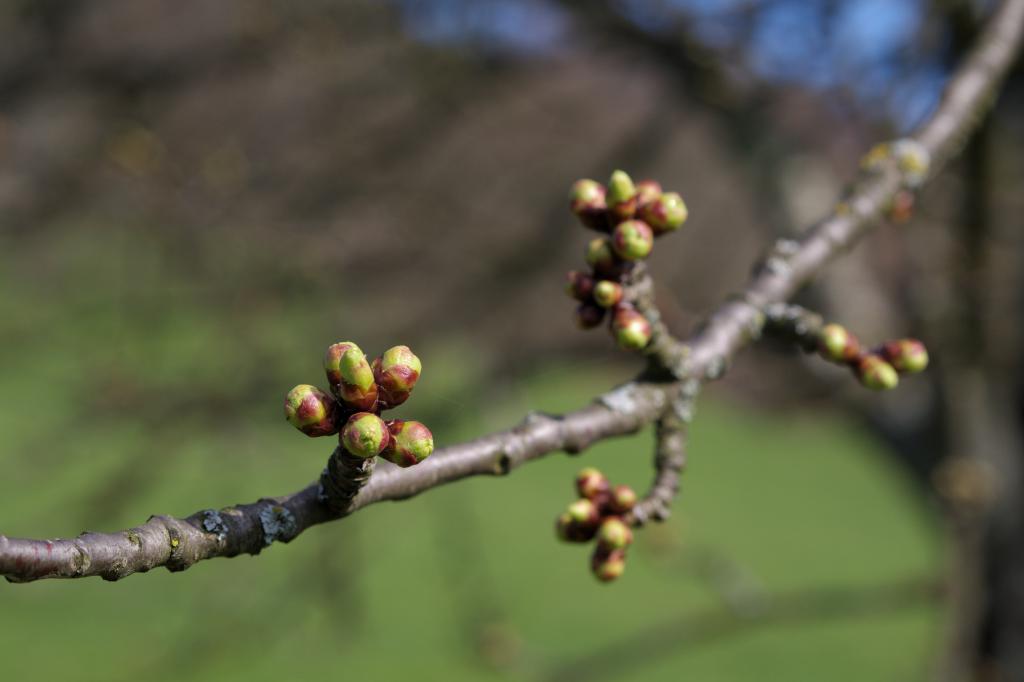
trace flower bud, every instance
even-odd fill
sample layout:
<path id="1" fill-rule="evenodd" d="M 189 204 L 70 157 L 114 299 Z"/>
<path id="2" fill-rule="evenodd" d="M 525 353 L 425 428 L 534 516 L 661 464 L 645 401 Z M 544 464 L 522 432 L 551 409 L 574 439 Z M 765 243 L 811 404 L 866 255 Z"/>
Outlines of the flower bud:
<path id="1" fill-rule="evenodd" d="M 325 353 L 324 366 L 329 386 L 333 387 L 341 383 L 342 379 L 340 369 L 341 358 L 347 350 L 358 347 L 355 343 L 348 341 L 343 341 L 330 345 Z"/>
<path id="2" fill-rule="evenodd" d="M 569 296 L 580 301 L 588 301 L 591 297 L 595 284 L 595 280 L 592 276 L 576 271 L 570 271 L 567 276 L 567 282 L 566 291 Z"/>
<path id="3" fill-rule="evenodd" d="M 587 467 L 579 471 L 575 480 L 576 489 L 580 497 L 592 500 L 599 495 L 609 490 L 609 482 L 605 475 L 597 469 L 592 467 Z"/>
<path id="4" fill-rule="evenodd" d="M 391 437 L 387 427 L 381 418 L 371 412 L 359 412 L 352 415 L 341 430 L 340 441 L 345 448 L 354 456 L 366 459 L 381 454 L 390 443 Z"/>
<path id="5" fill-rule="evenodd" d="M 895 368 L 880 356 L 875 354 L 865 354 L 854 366 L 855 372 L 862 385 L 873 390 L 890 390 L 896 387 L 900 381 Z"/>
<path id="6" fill-rule="evenodd" d="M 610 582 L 620 577 L 624 573 L 625 565 L 625 552 L 622 550 L 607 552 L 597 548 L 592 556 L 591 563 L 591 569 L 596 578 L 603 582 Z"/>
<path id="7" fill-rule="evenodd" d="M 377 403 L 378 389 L 371 366 L 363 352 L 354 345 L 343 353 L 338 364 L 339 383 L 331 386 L 332 392 L 347 406 L 355 410 L 368 411 L 373 409 Z"/>
<path id="8" fill-rule="evenodd" d="M 891 147 L 892 153 L 896 160 L 899 168 L 903 172 L 904 180 L 908 186 L 916 187 L 922 184 L 926 178 L 929 171 L 931 158 L 929 150 L 920 142 L 911 138 L 904 138 L 894 142 Z"/>
<path id="9" fill-rule="evenodd" d="M 928 366 L 929 358 L 926 348 L 923 343 L 915 339 L 904 339 L 886 342 L 881 349 L 881 356 L 900 373 L 917 373 L 922 371 Z"/>
<path id="10" fill-rule="evenodd" d="M 338 432 L 338 425 L 337 420 L 338 414 L 337 405 L 333 397 L 314 386 L 302 384 L 296 386 L 287 393 L 284 405 L 284 411 L 287 421 L 307 436 L 314 437 L 331 435 Z"/>
<path id="11" fill-rule="evenodd" d="M 611 243 L 607 238 L 599 237 L 590 241 L 587 246 L 585 253 L 585 260 L 597 273 L 604 274 L 611 276 L 618 273 L 620 264 Z"/>
<path id="12" fill-rule="evenodd" d="M 623 289 L 621 285 L 615 282 L 608 280 L 601 280 L 592 287 L 592 295 L 595 302 L 603 308 L 611 308 L 618 304 L 623 298 Z"/>
<path id="13" fill-rule="evenodd" d="M 837 363 L 850 363 L 859 357 L 861 350 L 859 340 L 843 326 L 832 323 L 821 328 L 819 338 L 818 351 L 822 358 Z"/>
<path id="14" fill-rule="evenodd" d="M 625 220 L 630 218 L 635 214 L 638 199 L 637 190 L 630 176 L 623 171 L 617 170 L 611 174 L 606 195 L 606 203 L 609 210 L 618 220 Z"/>
<path id="15" fill-rule="evenodd" d="M 422 370 L 421 360 L 406 346 L 400 345 L 388 349 L 379 359 L 375 360 L 373 367 L 373 374 L 379 389 L 381 401 L 386 408 L 392 408 L 402 404 L 407 400 L 419 378 Z"/>
<path id="16" fill-rule="evenodd" d="M 606 312 L 604 308 L 589 302 L 585 302 L 580 304 L 576 309 L 575 318 L 578 327 L 582 329 L 590 329 L 599 325 L 604 318 Z"/>
<path id="17" fill-rule="evenodd" d="M 624 549 L 632 543 L 633 539 L 633 533 L 629 526 L 619 518 L 613 516 L 602 521 L 597 533 L 597 538 L 598 546 L 607 552 Z"/>
<path id="18" fill-rule="evenodd" d="M 688 217 L 688 210 L 683 200 L 679 194 L 674 192 L 670 192 L 661 195 L 655 200 L 642 206 L 640 210 L 640 216 L 651 228 L 656 236 L 679 229 Z"/>
<path id="19" fill-rule="evenodd" d="M 630 307 L 620 306 L 612 317 L 612 332 L 619 346 L 628 350 L 640 350 L 647 346 L 651 338 L 652 330 L 650 323 L 642 314 Z"/>
<path id="20" fill-rule="evenodd" d="M 586 227 L 597 230 L 603 230 L 607 229 L 606 198 L 606 190 L 600 183 L 589 179 L 582 179 L 577 181 L 572 185 L 569 196 L 570 200 L 570 209 Z"/>
<path id="21" fill-rule="evenodd" d="M 569 512 L 565 512 L 556 519 L 556 535 L 565 542 L 586 542 L 592 539 L 596 531 L 596 526 L 583 524 L 575 521 Z"/>
<path id="22" fill-rule="evenodd" d="M 657 200 L 662 194 L 663 190 L 660 184 L 656 181 L 649 179 L 636 182 L 637 200 L 638 211 L 645 205 Z"/>
<path id="23" fill-rule="evenodd" d="M 391 436 L 391 441 L 382 454 L 384 458 L 401 467 L 407 467 L 417 464 L 427 458 L 434 450 L 433 435 L 425 425 L 417 421 L 394 420 L 387 423 Z"/>
<path id="24" fill-rule="evenodd" d="M 636 504 L 637 500 L 637 496 L 635 492 L 631 487 L 624 485 L 618 485 L 612 488 L 609 506 L 612 512 L 619 514 L 623 514 L 632 510 Z"/>
<path id="25" fill-rule="evenodd" d="M 569 505 L 566 512 L 574 523 L 578 524 L 587 528 L 596 529 L 599 523 L 600 515 L 597 505 L 591 500 L 586 498 L 582 498 Z"/>
<path id="26" fill-rule="evenodd" d="M 616 254 L 625 261 L 635 261 L 648 257 L 653 247 L 654 236 L 650 227 L 644 222 L 640 220 L 628 220 L 617 225 L 612 234 L 612 246 Z"/>

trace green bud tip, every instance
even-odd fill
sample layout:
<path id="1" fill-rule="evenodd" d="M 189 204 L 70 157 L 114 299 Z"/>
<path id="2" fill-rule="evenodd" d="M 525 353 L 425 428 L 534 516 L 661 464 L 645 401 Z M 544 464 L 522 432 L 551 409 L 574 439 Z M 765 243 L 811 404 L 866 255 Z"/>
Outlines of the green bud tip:
<path id="1" fill-rule="evenodd" d="M 575 482 L 576 489 L 580 497 L 592 500 L 599 495 L 609 490 L 609 482 L 605 475 L 597 469 L 592 467 L 586 467 L 579 472 L 576 477 Z"/>
<path id="2" fill-rule="evenodd" d="M 432 433 L 425 425 L 418 421 L 394 420 L 387 423 L 392 438 L 390 443 L 381 455 L 386 459 L 401 467 L 408 467 L 417 464 L 430 456 L 434 449 L 434 443 Z"/>
<path id="3" fill-rule="evenodd" d="M 656 181 L 650 179 L 646 179 L 636 183 L 637 199 L 638 210 L 642 209 L 643 206 L 656 200 L 661 196 L 663 191 L 661 185 Z"/>
<path id="4" fill-rule="evenodd" d="M 590 179 L 580 179 L 573 184 L 569 194 L 571 211 L 577 215 L 591 212 L 602 211 L 606 208 L 605 199 L 607 190 L 599 183 Z"/>
<path id="5" fill-rule="evenodd" d="M 364 459 L 373 457 L 379 454 L 389 445 L 391 438 L 387 427 L 381 418 L 371 412 L 359 412 L 352 415 L 341 430 L 340 441 L 345 448 L 353 455 Z"/>
<path id="6" fill-rule="evenodd" d="M 818 347 L 819 353 L 824 359 L 838 363 L 848 363 L 857 359 L 860 354 L 860 345 L 856 337 L 844 327 L 834 323 L 821 327 Z"/>
<path id="7" fill-rule="evenodd" d="M 918 373 L 927 368 L 929 361 L 927 349 L 923 343 L 915 339 L 903 339 L 884 343 L 881 352 L 882 357 L 893 366 L 896 371 L 902 373 Z"/>
<path id="8" fill-rule="evenodd" d="M 621 514 L 631 511 L 634 507 L 637 501 L 637 496 L 635 492 L 631 487 L 624 485 L 616 485 L 611 492 L 610 507 L 613 512 Z"/>
<path id="9" fill-rule="evenodd" d="M 586 498 L 582 498 L 570 504 L 566 511 L 574 523 L 589 527 L 596 528 L 600 517 L 597 505 L 591 500 Z"/>
<path id="10" fill-rule="evenodd" d="M 682 198 L 678 193 L 672 192 L 663 194 L 655 200 L 641 207 L 640 216 L 652 229 L 655 235 L 659 235 L 679 229 L 688 218 L 688 210 Z"/>
<path id="11" fill-rule="evenodd" d="M 345 352 L 353 348 L 359 348 L 355 343 L 348 341 L 343 341 L 330 345 L 325 353 L 324 365 L 329 385 L 334 386 L 342 382 L 340 366 L 341 359 Z"/>
<path id="12" fill-rule="evenodd" d="M 596 578 L 602 582 L 610 582 L 615 580 L 623 575 L 625 568 L 625 552 L 622 550 L 617 550 L 610 552 L 606 552 L 598 548 L 594 553 L 591 560 L 591 569 Z"/>
<path id="13" fill-rule="evenodd" d="M 619 346 L 628 350 L 640 350 L 647 346 L 651 338 L 652 330 L 650 323 L 644 316 L 634 309 L 620 306 L 612 320 L 612 331 Z"/>
<path id="14" fill-rule="evenodd" d="M 585 252 L 586 263 L 599 272 L 608 272 L 613 271 L 617 263 L 615 252 L 610 241 L 603 237 L 598 237 L 591 240 L 587 245 Z"/>
<path id="15" fill-rule="evenodd" d="M 654 235 L 650 227 L 644 222 L 640 220 L 628 220 L 617 225 L 612 234 L 612 246 L 616 254 L 625 261 L 635 261 L 648 257 L 653 247 Z"/>
<path id="16" fill-rule="evenodd" d="M 599 547 L 607 552 L 624 549 L 632 543 L 633 539 L 633 533 L 629 526 L 619 518 L 613 516 L 602 521 L 597 533 L 597 539 Z"/>
<path id="17" fill-rule="evenodd" d="M 403 403 L 407 400 L 419 378 L 422 370 L 422 365 L 418 357 L 407 346 L 402 345 L 389 348 L 374 365 L 374 376 L 379 387 L 382 402 L 390 409 Z"/>
<path id="18" fill-rule="evenodd" d="M 284 405 L 284 411 L 287 421 L 306 435 L 312 437 L 331 435 L 338 432 L 338 426 L 336 422 L 337 408 L 335 400 L 329 395 L 315 386 L 303 384 L 296 386 L 287 393 Z"/>
<path id="19" fill-rule="evenodd" d="M 873 390 L 890 390 L 896 388 L 899 382 L 898 374 L 894 367 L 877 354 L 867 354 L 862 356 L 855 366 L 855 372 L 862 385 Z"/>
<path id="20" fill-rule="evenodd" d="M 610 178 L 606 195 L 606 203 L 610 211 L 617 217 L 621 219 L 631 218 L 635 213 L 637 205 L 637 189 L 629 175 L 622 170 L 615 170 Z"/>
<path id="21" fill-rule="evenodd" d="M 580 301 L 586 301 L 590 299 L 595 285 L 595 279 L 589 275 L 576 271 L 570 271 L 567 276 L 567 280 L 566 291 L 569 296 Z"/>
<path id="22" fill-rule="evenodd" d="M 594 301 L 600 306 L 604 308 L 611 308 L 618 304 L 623 298 L 623 289 L 621 285 L 615 282 L 608 280 L 601 280 L 592 286 L 592 293 Z"/>
<path id="23" fill-rule="evenodd" d="M 592 303 L 586 302 L 580 304 L 577 308 L 575 314 L 575 318 L 577 326 L 582 329 L 590 329 L 599 325 L 605 317 L 605 309 Z"/>
<path id="24" fill-rule="evenodd" d="M 352 347 L 345 351 L 339 362 L 339 374 L 342 380 L 337 384 L 332 386 L 332 390 L 335 394 L 346 406 L 359 411 L 370 411 L 375 408 L 378 397 L 378 387 L 374 379 L 374 373 L 364 353 L 357 347 Z"/>

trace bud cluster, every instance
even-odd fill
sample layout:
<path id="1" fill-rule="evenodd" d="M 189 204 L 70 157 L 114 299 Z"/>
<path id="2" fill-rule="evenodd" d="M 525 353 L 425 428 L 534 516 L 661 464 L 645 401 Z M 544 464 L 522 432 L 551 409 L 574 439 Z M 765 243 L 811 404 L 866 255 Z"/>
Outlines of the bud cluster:
<path id="1" fill-rule="evenodd" d="M 627 350 L 641 350 L 650 342 L 652 331 L 649 321 L 625 298 L 624 281 L 636 262 L 645 259 L 652 251 L 655 238 L 679 229 L 687 218 L 687 207 L 678 193 L 662 191 L 660 184 L 650 179 L 635 183 L 626 172 L 615 170 L 606 186 L 589 179 L 578 180 L 570 189 L 570 209 L 585 226 L 603 234 L 589 241 L 585 251 L 585 259 L 590 268 L 590 273 L 571 271 L 568 275 L 567 294 L 580 302 L 576 312 L 578 326 L 585 329 L 596 327 L 609 315 L 609 328 L 619 345 Z"/>
<path id="2" fill-rule="evenodd" d="M 915 339 L 904 339 L 888 341 L 873 349 L 864 349 L 857 338 L 843 326 L 832 323 L 819 328 L 816 352 L 823 358 L 832 362 L 850 367 L 862 385 L 874 390 L 891 390 L 899 384 L 899 374 L 911 374 L 923 371 L 928 365 L 928 353 L 923 343 Z"/>
<path id="3" fill-rule="evenodd" d="M 595 468 L 589 467 L 580 471 L 576 478 L 576 489 L 579 496 L 556 520 L 556 532 L 559 538 L 566 542 L 585 543 L 596 539 L 595 548 L 591 558 L 591 569 L 597 579 L 603 582 L 609 582 L 621 576 L 625 569 L 626 550 L 633 540 L 632 530 L 622 516 L 633 509 L 637 501 L 636 493 L 626 485 L 611 486 L 606 476 Z"/>
<path id="4" fill-rule="evenodd" d="M 326 351 L 324 363 L 330 394 L 308 384 L 297 385 L 287 394 L 284 408 L 286 419 L 299 430 L 311 437 L 339 434 L 339 442 L 350 454 L 365 459 L 379 455 L 402 467 L 417 464 L 433 452 L 433 436 L 421 422 L 401 420 L 383 420 L 380 415 L 382 411 L 399 406 L 408 399 L 422 371 L 421 360 L 406 346 L 394 346 L 371 362 L 355 343 L 345 341 L 333 344 Z"/>

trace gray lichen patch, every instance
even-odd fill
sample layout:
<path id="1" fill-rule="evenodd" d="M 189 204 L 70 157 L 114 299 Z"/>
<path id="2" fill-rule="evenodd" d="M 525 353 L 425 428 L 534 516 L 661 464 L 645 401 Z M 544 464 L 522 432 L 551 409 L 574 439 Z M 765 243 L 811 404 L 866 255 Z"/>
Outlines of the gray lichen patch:
<path id="1" fill-rule="evenodd" d="M 664 404 L 664 395 L 659 391 L 654 393 L 643 390 L 636 384 L 631 382 L 616 388 L 602 395 L 598 400 L 602 404 L 616 413 L 630 415 L 638 413 L 649 407 L 654 411 L 660 410 Z"/>
<path id="2" fill-rule="evenodd" d="M 297 528 L 294 516 L 287 508 L 279 505 L 268 505 L 261 509 L 258 516 L 263 530 L 263 538 L 264 546 L 270 546 L 275 540 L 284 539 L 290 539 L 294 534 Z"/>
<path id="3" fill-rule="evenodd" d="M 207 509 L 202 512 L 203 517 L 201 524 L 203 530 L 207 532 L 216 534 L 218 541 L 222 542 L 226 537 L 229 529 L 218 511 L 211 509 Z"/>

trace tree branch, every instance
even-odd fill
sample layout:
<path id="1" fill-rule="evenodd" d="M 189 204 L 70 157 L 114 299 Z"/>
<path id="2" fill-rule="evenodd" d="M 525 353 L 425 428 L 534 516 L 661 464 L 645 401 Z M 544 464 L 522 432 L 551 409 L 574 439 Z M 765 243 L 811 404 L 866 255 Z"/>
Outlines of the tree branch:
<path id="1" fill-rule="evenodd" d="M 800 240 L 779 242 L 742 292 L 715 310 L 701 330 L 676 349 L 681 362 L 673 369 L 677 379 L 641 378 L 600 396 L 591 406 L 563 415 L 530 414 L 518 427 L 438 450 L 431 458 L 409 470 L 381 465 L 343 512 L 333 511 L 322 500 L 318 481 L 294 494 L 218 510 L 204 510 L 183 519 L 160 515 L 135 528 L 115 533 L 86 533 L 74 539 L 40 540 L 0 537 L 0 573 L 12 581 L 25 582 L 43 578 L 100 576 L 112 580 L 161 566 L 177 572 L 205 559 L 257 553 L 275 541 L 288 542 L 309 527 L 338 518 L 376 502 L 407 498 L 434 487 L 473 475 L 503 475 L 523 463 L 557 451 L 578 452 L 597 440 L 627 434 L 661 418 L 689 379 L 704 381 L 719 377 L 736 353 L 759 336 L 765 319 L 763 310 L 770 304 L 784 301 L 864 236 L 888 206 L 895 193 L 907 183 L 907 175 L 893 162 L 862 178 L 852 193 Z M 1024 20 L 1024 0 L 1003 0 L 971 54 L 952 77 L 937 112 L 913 135 L 932 156 L 932 172 L 957 152 L 994 99 L 998 87 L 1019 48 Z"/>

